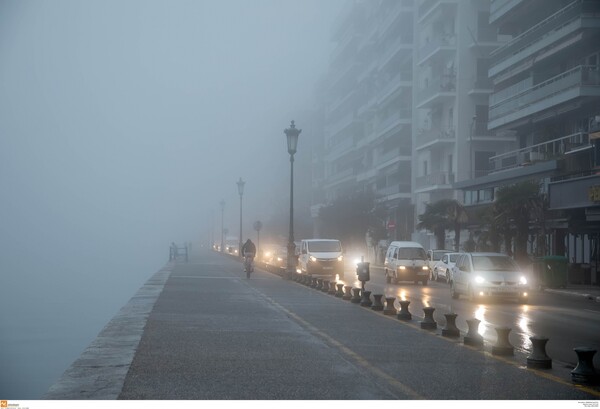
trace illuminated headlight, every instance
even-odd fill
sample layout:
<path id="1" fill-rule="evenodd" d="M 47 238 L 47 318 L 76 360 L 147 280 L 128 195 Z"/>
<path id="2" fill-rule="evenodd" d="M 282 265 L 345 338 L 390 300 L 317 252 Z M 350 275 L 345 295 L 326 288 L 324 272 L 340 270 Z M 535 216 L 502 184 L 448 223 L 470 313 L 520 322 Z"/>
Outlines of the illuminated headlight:
<path id="1" fill-rule="evenodd" d="M 236 253 L 234 254 L 238 254 L 238 250 L 233 251 Z"/>
<path id="2" fill-rule="evenodd" d="M 483 277 L 479 276 L 478 276 L 476 277 L 475 278 L 475 282 L 478 284 L 483 284 L 484 282 L 485 281 Z"/>
<path id="3" fill-rule="evenodd" d="M 354 259 L 353 262 L 354 265 L 359 266 L 357 265 L 362 262 L 361 261 L 360 259 Z"/>
<path id="4" fill-rule="evenodd" d="M 265 257 L 270 257 L 271 256 L 271 252 L 267 251 L 265 254 Z"/>
<path id="5" fill-rule="evenodd" d="M 520 284 L 525 285 L 527 284 L 527 279 L 523 276 L 521 276 L 519 280 Z"/>
<path id="6" fill-rule="evenodd" d="M 343 262 L 343 256 L 341 255 L 337 257 L 337 260 L 341 262 L 342 260 Z"/>
<path id="7" fill-rule="evenodd" d="M 282 261 L 284 260 L 280 257 L 278 257 L 277 259 L 278 261 Z"/>
<path id="8" fill-rule="evenodd" d="M 405 270 L 407 268 L 404 266 L 399 266 L 400 271 L 401 270 Z"/>
<path id="9" fill-rule="evenodd" d="M 310 256 L 310 261 L 315 262 L 317 261 L 317 258 L 313 256 Z"/>
<path id="10" fill-rule="evenodd" d="M 429 270 L 429 267 L 427 266 L 422 266 L 422 269 L 425 270 Z"/>

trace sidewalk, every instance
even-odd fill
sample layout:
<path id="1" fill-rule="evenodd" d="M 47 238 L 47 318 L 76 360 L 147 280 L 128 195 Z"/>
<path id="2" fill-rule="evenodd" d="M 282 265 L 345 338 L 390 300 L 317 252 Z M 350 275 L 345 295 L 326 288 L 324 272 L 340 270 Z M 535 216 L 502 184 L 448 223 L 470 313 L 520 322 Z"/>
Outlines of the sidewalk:
<path id="1" fill-rule="evenodd" d="M 542 291 L 549 293 L 553 293 L 584 298 L 597 302 L 600 302 L 600 286 L 586 285 L 573 284 L 569 284 L 564 288 L 546 288 Z"/>

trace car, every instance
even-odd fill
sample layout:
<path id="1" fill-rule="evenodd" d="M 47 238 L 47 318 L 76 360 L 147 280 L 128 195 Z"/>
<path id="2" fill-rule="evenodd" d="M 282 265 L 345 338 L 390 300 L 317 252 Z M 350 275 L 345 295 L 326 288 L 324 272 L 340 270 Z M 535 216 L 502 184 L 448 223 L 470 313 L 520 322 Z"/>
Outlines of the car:
<path id="1" fill-rule="evenodd" d="M 281 268 L 285 268 L 287 264 L 287 248 L 283 246 L 277 246 L 270 250 L 267 250 L 264 254 L 264 261 L 267 266 L 271 266 Z"/>
<path id="2" fill-rule="evenodd" d="M 426 252 L 422 245 L 416 242 L 408 241 L 393 241 L 389 246 L 385 257 L 384 266 L 386 281 L 389 284 L 393 282 L 397 283 L 401 281 L 413 281 L 416 285 L 420 281 L 425 287 L 430 276 L 429 266 L 427 264 L 427 257 Z"/>
<path id="3" fill-rule="evenodd" d="M 452 269 L 451 286 L 451 295 L 453 299 L 457 299 L 462 295 L 468 296 L 473 302 L 486 298 L 511 298 L 516 299 L 523 303 L 527 303 L 529 290 L 527 277 L 512 258 L 505 254 L 499 253 L 461 253 L 457 259 L 455 265 Z"/>
<path id="4" fill-rule="evenodd" d="M 452 252 L 452 250 L 438 249 L 434 250 L 428 250 L 427 253 L 427 263 L 430 269 L 430 271 L 433 271 L 433 269 L 436 263 L 440 260 L 443 255 Z"/>
<path id="5" fill-rule="evenodd" d="M 452 269 L 458 257 L 462 253 L 444 253 L 439 261 L 436 262 L 432 270 L 432 280 L 439 281 L 442 277 L 446 283 L 450 283 Z"/>
<path id="6" fill-rule="evenodd" d="M 313 276 L 330 276 L 334 277 L 338 275 L 340 280 L 344 278 L 344 259 L 342 247 L 340 240 L 332 239 L 306 239 L 301 241 L 299 263 L 301 274 Z"/>

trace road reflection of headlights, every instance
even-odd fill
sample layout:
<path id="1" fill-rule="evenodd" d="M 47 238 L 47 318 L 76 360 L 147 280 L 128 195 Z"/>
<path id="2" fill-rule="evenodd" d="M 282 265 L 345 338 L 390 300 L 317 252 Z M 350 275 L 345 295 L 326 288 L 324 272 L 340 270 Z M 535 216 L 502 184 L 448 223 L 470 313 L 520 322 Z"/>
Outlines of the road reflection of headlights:
<path id="1" fill-rule="evenodd" d="M 527 284 L 527 279 L 523 276 L 521 276 L 519 280 L 520 284 L 525 285 Z"/>
<path id="2" fill-rule="evenodd" d="M 476 277 L 475 278 L 475 282 L 478 284 L 483 284 L 484 282 L 485 281 L 483 277 L 479 276 L 478 276 Z"/>

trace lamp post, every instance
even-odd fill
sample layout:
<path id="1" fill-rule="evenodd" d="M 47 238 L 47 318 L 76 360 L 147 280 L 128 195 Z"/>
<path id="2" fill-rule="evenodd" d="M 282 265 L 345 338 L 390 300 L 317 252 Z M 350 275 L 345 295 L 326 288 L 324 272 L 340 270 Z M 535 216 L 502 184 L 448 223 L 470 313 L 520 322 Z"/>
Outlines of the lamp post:
<path id="1" fill-rule="evenodd" d="M 220 206 L 222 215 L 221 220 L 221 239 L 220 252 L 223 252 L 224 244 L 224 238 L 223 234 L 224 234 L 223 222 L 223 218 L 225 205 L 225 201 L 222 199 L 220 202 Z"/>
<path id="2" fill-rule="evenodd" d="M 286 275 L 287 279 L 291 279 L 296 269 L 295 247 L 293 229 L 293 172 L 294 154 L 296 153 L 298 137 L 302 130 L 296 128 L 293 119 L 291 122 L 290 128 L 284 130 L 287 140 L 288 152 L 290 155 L 291 178 L 290 179 L 290 210 L 289 235 L 287 249 L 287 262 Z"/>
<path id="3" fill-rule="evenodd" d="M 241 255 L 242 249 L 242 199 L 244 188 L 245 183 L 242 179 L 241 177 L 240 177 L 237 183 L 238 191 L 240 198 L 240 222 L 239 237 L 238 256 L 243 257 L 242 253 Z"/>

